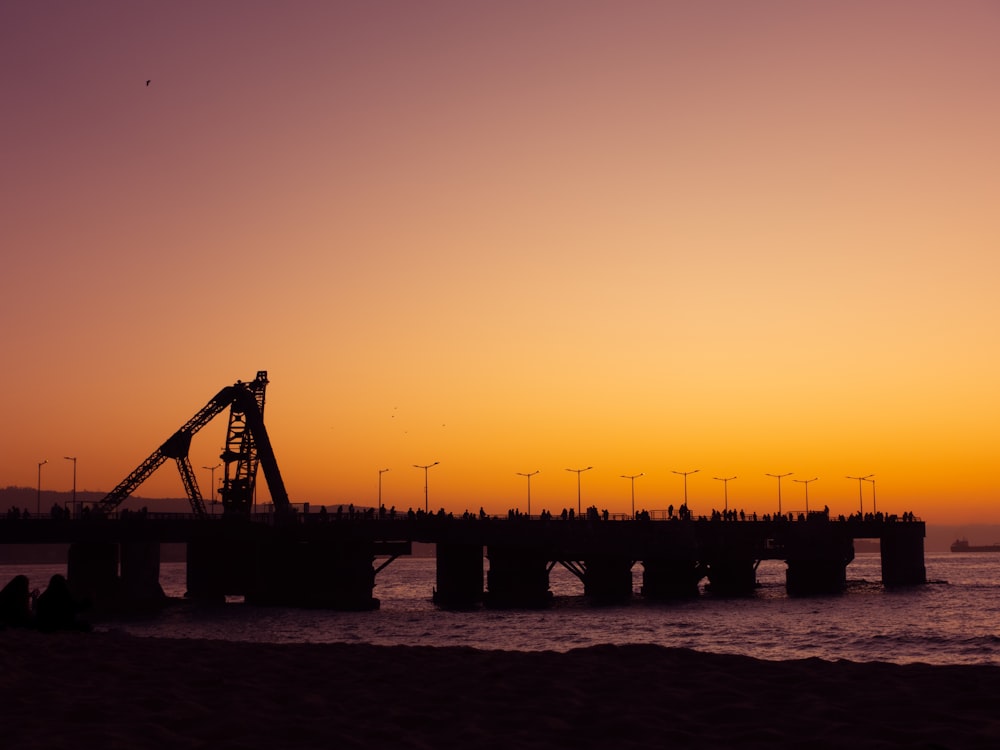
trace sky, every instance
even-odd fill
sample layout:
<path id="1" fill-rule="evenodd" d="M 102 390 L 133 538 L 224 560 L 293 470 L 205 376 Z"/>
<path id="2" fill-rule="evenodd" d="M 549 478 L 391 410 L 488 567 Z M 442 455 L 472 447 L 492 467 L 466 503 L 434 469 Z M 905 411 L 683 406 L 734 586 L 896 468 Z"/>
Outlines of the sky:
<path id="1" fill-rule="evenodd" d="M 724 506 L 768 513 L 797 510 L 828 506 L 832 513 L 911 511 L 929 522 L 1000 522 L 998 447 L 1000 360 L 1000 4 L 993 2 L 596 2 L 13 2 L 0 4 L 0 235 L 2 239 L 0 485 L 36 486 L 49 490 L 70 490 L 75 455 L 79 489 L 110 490 L 225 386 L 269 372 L 265 421 L 292 502 L 375 504 L 380 473 L 386 506 L 423 508 L 426 464 L 428 505 L 451 512 L 526 510 L 529 472 L 532 512 L 593 505 L 619 513 L 652 510 L 684 501 L 698 514 Z M 195 435 L 190 456 L 205 495 L 227 430 L 223 415 Z M 184 496 L 171 461 L 136 492 L 146 498 Z M 874 474 L 875 485 L 846 478 Z"/>

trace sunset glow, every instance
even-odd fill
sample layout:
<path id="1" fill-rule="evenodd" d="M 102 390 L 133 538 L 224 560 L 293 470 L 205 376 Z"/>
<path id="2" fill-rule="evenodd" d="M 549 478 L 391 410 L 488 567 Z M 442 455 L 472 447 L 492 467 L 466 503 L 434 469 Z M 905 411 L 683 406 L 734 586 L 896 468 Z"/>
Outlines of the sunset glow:
<path id="1" fill-rule="evenodd" d="M 385 505 L 423 507 L 427 464 L 429 505 L 452 511 L 526 509 L 526 473 L 531 472 L 531 509 L 576 507 L 578 467 L 583 504 L 628 513 L 633 474 L 637 509 L 681 504 L 685 470 L 694 513 L 722 507 L 726 476 L 730 508 L 775 512 L 778 473 L 784 510 L 803 510 L 806 478 L 811 506 L 846 514 L 859 509 L 857 476 L 875 474 L 878 508 L 938 522 L 1000 522 L 996 431 L 1000 416 L 1000 139 L 1000 5 L 975 1 L 797 3 L 574 2 L 7 3 L 0 7 L 2 202 L 3 426 L 0 430 L 0 485 L 34 486 L 40 460 L 44 488 L 69 490 L 76 456 L 79 489 L 110 490 L 223 386 L 269 371 L 265 420 L 292 502 L 376 504 L 380 468 Z M 226 433 L 222 417 L 198 434 L 190 455 L 194 467 L 215 465 Z M 166 465 L 141 487 L 143 497 L 183 497 L 177 471 Z M 865 483 L 860 503 L 869 511 L 874 487 Z M 210 473 L 197 470 L 206 495 Z"/>

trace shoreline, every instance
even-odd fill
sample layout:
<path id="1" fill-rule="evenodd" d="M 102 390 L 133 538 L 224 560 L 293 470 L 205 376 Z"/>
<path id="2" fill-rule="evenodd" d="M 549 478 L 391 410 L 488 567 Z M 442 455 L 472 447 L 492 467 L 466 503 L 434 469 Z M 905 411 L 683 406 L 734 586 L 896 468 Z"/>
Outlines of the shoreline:
<path id="1" fill-rule="evenodd" d="M 377 646 L 366 644 L 278 644 L 136 637 L 118 633 L 41 633 L 9 629 L 0 632 L 0 698 L 9 718 L 7 733 L 9 746 L 198 747 L 284 748 L 355 747 L 431 748 L 666 747 L 998 747 L 1000 738 L 995 702 L 1000 692 L 1000 666 L 827 661 L 816 658 L 775 661 L 649 645 L 595 646 L 562 652 L 489 651 L 467 647 Z"/>

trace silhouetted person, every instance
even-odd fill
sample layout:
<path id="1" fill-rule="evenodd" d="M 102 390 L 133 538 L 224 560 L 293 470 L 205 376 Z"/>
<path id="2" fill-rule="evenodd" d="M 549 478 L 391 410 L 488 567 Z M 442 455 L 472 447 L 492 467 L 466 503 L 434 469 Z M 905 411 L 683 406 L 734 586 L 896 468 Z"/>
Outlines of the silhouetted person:
<path id="1" fill-rule="evenodd" d="M 78 621 L 76 615 L 83 607 L 73 597 L 65 577 L 59 574 L 55 574 L 51 578 L 48 587 L 38 598 L 35 607 L 35 624 L 41 631 L 48 632 L 63 630 L 89 630 L 87 625 Z"/>
<path id="2" fill-rule="evenodd" d="M 17 575 L 0 592 L 0 626 L 24 627 L 30 624 L 32 618 L 31 605 L 31 593 L 29 587 L 29 579 L 23 575 Z"/>

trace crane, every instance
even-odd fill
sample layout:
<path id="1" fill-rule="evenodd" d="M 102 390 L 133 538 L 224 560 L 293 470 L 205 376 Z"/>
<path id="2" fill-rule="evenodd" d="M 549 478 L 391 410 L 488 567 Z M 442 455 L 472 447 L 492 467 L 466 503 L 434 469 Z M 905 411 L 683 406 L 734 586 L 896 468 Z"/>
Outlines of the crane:
<path id="1" fill-rule="evenodd" d="M 222 389 L 202 408 L 98 503 L 100 509 L 109 512 L 114 510 L 167 459 L 174 459 L 195 515 L 206 516 L 205 505 L 188 456 L 192 437 L 215 417 L 228 407 L 230 411 L 225 447 L 220 457 L 225 467 L 221 496 L 224 514 L 248 515 L 252 508 L 258 465 L 262 466 L 276 512 L 283 513 L 290 510 L 290 504 L 263 419 L 264 396 L 268 380 L 266 371 L 258 371 L 255 379 L 248 383 L 239 381 Z"/>

